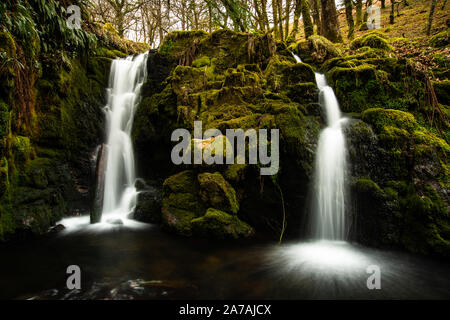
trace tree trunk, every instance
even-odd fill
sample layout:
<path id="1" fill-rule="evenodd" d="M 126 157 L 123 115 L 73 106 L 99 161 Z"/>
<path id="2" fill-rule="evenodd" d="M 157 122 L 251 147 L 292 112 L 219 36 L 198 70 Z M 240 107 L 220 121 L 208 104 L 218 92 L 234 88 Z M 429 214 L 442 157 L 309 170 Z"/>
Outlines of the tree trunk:
<path id="1" fill-rule="evenodd" d="M 363 4 L 362 0 L 356 0 L 356 6 L 355 4 L 356 10 L 356 26 L 359 27 L 361 25 L 362 21 L 362 8 Z"/>
<path id="2" fill-rule="evenodd" d="M 335 0 L 321 0 L 322 9 L 321 14 L 321 22 L 322 28 L 321 26 L 322 35 L 332 42 L 342 42 L 342 37 L 340 33 L 339 23 L 337 17 L 337 13 L 335 4 Z"/>
<path id="3" fill-rule="evenodd" d="M 433 17 L 436 5 L 437 0 L 432 0 L 430 10 L 428 21 L 427 29 L 426 30 L 426 34 L 429 36 L 431 33 L 432 21 L 433 23 Z"/>
<path id="4" fill-rule="evenodd" d="M 283 18 L 282 1 L 283 0 L 278 0 L 277 9 L 278 7 L 278 17 L 279 27 L 280 39 L 283 40 L 284 40 L 283 20 Z"/>
<path id="5" fill-rule="evenodd" d="M 295 0 L 295 5 L 294 16 L 293 27 L 289 36 L 288 39 L 289 43 L 291 41 L 295 41 L 298 32 L 299 18 L 300 20 L 301 10 L 301 0 Z"/>
<path id="6" fill-rule="evenodd" d="M 278 20 L 278 11 L 277 4 L 278 4 L 277 0 L 272 0 L 273 21 L 274 25 L 274 35 L 276 39 L 279 39 Z"/>
<path id="7" fill-rule="evenodd" d="M 315 24 L 317 29 L 316 30 L 317 34 L 321 35 L 321 31 L 320 14 L 320 9 L 319 0 L 312 0 L 312 15 L 314 23 Z"/>
<path id="8" fill-rule="evenodd" d="M 395 5 L 395 0 L 391 0 L 391 7 L 390 18 L 389 16 L 390 20 L 390 24 L 394 24 L 395 23 L 394 19 Z"/>
<path id="9" fill-rule="evenodd" d="M 291 6 L 291 0 L 286 0 L 286 7 L 285 12 L 286 16 L 285 25 L 285 37 L 287 38 L 289 34 L 290 15 L 290 11 L 291 9 L 290 4 Z"/>
<path id="10" fill-rule="evenodd" d="M 313 25 L 311 20 L 309 8 L 308 0 L 301 0 L 300 3 L 301 3 L 301 7 L 303 22 L 304 26 L 305 38 L 310 38 L 308 37 L 314 34 L 314 32 Z"/>
<path id="11" fill-rule="evenodd" d="M 353 39 L 354 35 L 354 22 L 352 13 L 353 11 L 352 0 L 344 0 L 346 16 L 347 23 L 349 28 L 348 35 L 348 39 Z"/>

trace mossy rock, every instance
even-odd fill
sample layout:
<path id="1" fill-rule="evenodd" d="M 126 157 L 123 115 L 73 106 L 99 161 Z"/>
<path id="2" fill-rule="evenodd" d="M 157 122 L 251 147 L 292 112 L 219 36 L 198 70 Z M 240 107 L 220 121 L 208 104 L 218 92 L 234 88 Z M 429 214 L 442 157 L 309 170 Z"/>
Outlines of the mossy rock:
<path id="1" fill-rule="evenodd" d="M 213 173 L 202 173 L 197 176 L 200 187 L 200 196 L 203 202 L 209 206 L 227 212 L 234 214 L 238 212 L 239 208 L 239 204 L 236 197 L 236 193 L 232 186 L 227 182 L 219 172 Z"/>
<path id="2" fill-rule="evenodd" d="M 224 173 L 224 177 L 229 181 L 233 183 L 238 183 L 244 181 L 245 176 L 245 172 L 247 168 L 248 164 L 239 164 L 235 163 L 235 164 L 228 165 Z"/>
<path id="3" fill-rule="evenodd" d="M 133 214 L 133 218 L 138 221 L 154 223 L 161 223 L 161 210 L 162 200 L 160 191 L 153 187 L 148 187 L 139 191 L 137 197 L 136 206 Z"/>
<path id="4" fill-rule="evenodd" d="M 115 49 L 110 49 L 103 47 L 99 48 L 98 47 L 96 54 L 99 56 L 108 58 L 112 59 L 119 58 L 124 58 L 128 56 L 128 53 L 123 52 Z"/>
<path id="5" fill-rule="evenodd" d="M 398 128 L 407 130 L 408 132 L 412 132 L 416 125 L 415 117 L 410 113 L 398 110 L 377 108 L 366 109 L 362 114 L 362 120 L 372 125 L 377 132 L 381 132 L 387 126 L 394 126 Z"/>
<path id="6" fill-rule="evenodd" d="M 422 196 L 414 193 L 407 195 L 400 200 L 402 206 L 403 212 L 408 213 L 403 216 L 405 227 L 405 231 L 402 235 L 401 241 L 405 248 L 412 252 L 423 254 L 432 254 L 444 257 L 450 257 L 450 223 L 448 215 L 448 209 L 439 197 L 432 191 L 432 188 L 428 188 Z"/>
<path id="7" fill-rule="evenodd" d="M 315 77 L 314 72 L 310 65 L 303 63 L 294 63 L 274 55 L 271 59 L 265 71 L 264 71 L 267 81 L 267 85 L 270 90 L 274 92 L 278 92 L 282 91 L 286 89 L 290 86 L 295 85 L 299 83 L 315 83 Z"/>
<path id="8" fill-rule="evenodd" d="M 313 35 L 306 40 L 300 41 L 297 45 L 295 49 L 296 54 L 301 58 L 301 60 L 307 63 L 321 64 L 327 60 L 336 57 L 341 56 L 341 51 L 333 45 L 333 43 L 324 37 L 317 35 Z"/>
<path id="9" fill-rule="evenodd" d="M 15 158 L 15 162 L 16 164 L 25 163 L 31 159 L 34 155 L 34 151 L 31 145 L 29 137 L 20 136 L 16 136 L 12 145 Z"/>
<path id="10" fill-rule="evenodd" d="M 341 109 L 345 112 L 361 112 L 370 106 L 370 103 L 377 102 L 386 96 L 385 90 L 386 91 L 383 79 L 385 77 L 382 71 L 377 70 L 374 65 L 362 64 L 361 65 L 345 67 L 337 66 L 334 67 L 326 73 L 327 78 L 333 88 L 341 106 Z"/>
<path id="11" fill-rule="evenodd" d="M 164 39 L 158 50 L 160 54 L 168 57 L 173 60 L 178 60 L 186 49 L 187 49 L 195 43 L 197 43 L 208 35 L 205 31 L 173 31 L 168 34 Z"/>
<path id="12" fill-rule="evenodd" d="M 247 238 L 254 235 L 254 230 L 246 223 L 240 220 L 237 216 L 228 214 L 228 213 L 210 207 L 203 216 L 192 220 L 192 230 L 194 234 L 203 237 L 218 239 L 232 239 Z"/>
<path id="13" fill-rule="evenodd" d="M 439 103 L 449 106 L 450 106 L 450 80 L 446 79 L 448 80 L 438 81 L 432 81 L 433 86 L 436 94 L 437 100 L 438 98 Z"/>
<path id="14" fill-rule="evenodd" d="M 7 191 L 9 187 L 9 181 L 8 166 L 8 162 L 6 158 L 2 158 L 4 159 L 0 159 L 0 200 L 2 197 Z"/>
<path id="15" fill-rule="evenodd" d="M 447 29 L 432 36 L 429 41 L 431 46 L 436 47 L 446 47 L 449 43 L 450 28 L 447 28 Z"/>
<path id="16" fill-rule="evenodd" d="M 375 32 L 371 32 L 364 34 L 364 35 L 353 40 L 350 45 L 350 48 L 355 50 L 363 47 L 367 47 L 386 50 L 390 51 L 393 49 L 392 48 L 389 44 L 386 39 L 386 36 L 381 33 L 377 31 L 373 31 Z"/>
<path id="17" fill-rule="evenodd" d="M 187 236 L 191 236 L 191 220 L 201 215 L 204 211 L 198 195 L 198 184 L 196 180 L 194 171 L 190 170 L 186 170 L 171 176 L 165 180 L 163 184 L 162 205 L 162 222 L 164 227 L 170 231 L 174 232 L 181 235 Z"/>
<path id="18" fill-rule="evenodd" d="M 204 87 L 206 83 L 206 79 L 204 71 L 200 69 L 191 67 L 181 66 L 177 66 L 173 72 L 171 79 L 172 88 L 177 95 L 184 95 L 195 92 L 200 91 Z"/>
<path id="19" fill-rule="evenodd" d="M 9 106 L 1 100 L 0 101 L 0 139 L 1 139 L 6 136 L 7 136 L 10 130 L 10 113 Z"/>
<path id="20" fill-rule="evenodd" d="M 368 178 L 361 178 L 352 183 L 352 188 L 354 188 L 358 190 L 358 192 L 363 193 L 369 193 L 376 197 L 378 197 L 382 196 L 383 191 L 381 189 L 374 181 Z"/>

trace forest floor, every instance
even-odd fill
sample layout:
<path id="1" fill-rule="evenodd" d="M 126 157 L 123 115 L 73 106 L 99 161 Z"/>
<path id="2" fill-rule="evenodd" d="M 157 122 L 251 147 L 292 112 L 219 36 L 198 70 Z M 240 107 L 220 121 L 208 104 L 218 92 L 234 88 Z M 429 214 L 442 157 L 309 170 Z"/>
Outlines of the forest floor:
<path id="1" fill-rule="evenodd" d="M 429 40 L 431 36 L 445 30 L 450 27 L 450 1 L 443 6 L 445 0 L 438 0 L 436 7 L 430 36 L 427 36 L 425 30 L 428 23 L 429 12 L 431 4 L 431 0 L 408 0 L 408 4 L 406 7 L 403 2 L 395 10 L 395 15 L 394 24 L 389 24 L 389 19 L 391 8 L 389 0 L 386 0 L 386 8 L 381 9 L 381 28 L 377 30 L 385 33 L 389 39 L 390 44 L 394 47 L 395 52 L 401 57 L 414 58 L 415 60 L 432 69 L 437 67 L 436 57 L 444 57 L 447 61 L 450 60 L 450 49 L 448 46 L 443 48 L 436 48 L 429 45 Z M 338 18 L 342 36 L 344 41 L 341 47 L 344 51 L 348 50 L 348 45 L 351 41 L 347 37 L 348 31 L 348 27 L 345 15 L 345 9 L 338 10 Z M 355 38 L 374 30 L 359 30 L 360 26 L 355 26 Z M 304 39 L 302 21 L 300 21 L 299 36 L 299 40 Z M 376 0 L 373 5 L 381 6 L 380 1 Z M 356 14 L 355 9 L 353 14 L 354 20 Z M 363 10 L 363 16 L 366 9 L 364 5 Z"/>

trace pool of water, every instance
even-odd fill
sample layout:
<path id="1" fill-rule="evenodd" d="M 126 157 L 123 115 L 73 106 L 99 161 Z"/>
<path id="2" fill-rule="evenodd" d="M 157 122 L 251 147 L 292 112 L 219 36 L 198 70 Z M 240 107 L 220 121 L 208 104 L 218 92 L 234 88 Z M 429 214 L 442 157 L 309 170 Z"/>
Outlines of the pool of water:
<path id="1" fill-rule="evenodd" d="M 253 241 L 237 242 L 184 238 L 165 233 L 158 226 L 141 224 L 137 227 L 125 224 L 106 228 L 77 228 L 70 232 L 64 231 L 56 235 L 22 243 L 8 243 L 0 246 L 0 298 L 105 299 L 110 297 L 153 299 L 450 299 L 450 264 L 400 252 L 382 251 L 344 242 L 294 242 L 278 245 Z M 73 291 L 66 290 L 66 270 L 69 265 L 78 265 L 81 269 L 81 290 Z M 367 267 L 376 265 L 379 269 L 381 289 L 368 290 L 367 285 Z"/>

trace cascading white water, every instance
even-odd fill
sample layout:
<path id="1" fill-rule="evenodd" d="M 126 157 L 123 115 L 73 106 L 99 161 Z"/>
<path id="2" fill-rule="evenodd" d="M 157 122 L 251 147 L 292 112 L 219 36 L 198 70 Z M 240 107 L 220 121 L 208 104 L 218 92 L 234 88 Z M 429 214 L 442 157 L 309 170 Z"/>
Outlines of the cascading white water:
<path id="1" fill-rule="evenodd" d="M 315 71 L 315 78 L 319 91 L 319 103 L 326 113 L 327 127 L 321 132 L 318 143 L 315 167 L 314 198 L 314 211 L 310 219 L 310 230 L 312 238 L 318 239 L 339 240 L 345 240 L 347 227 L 345 219 L 346 189 L 345 185 L 346 159 L 346 147 L 344 135 L 342 129 L 342 123 L 346 120 L 341 115 L 339 104 L 333 90 L 327 83 L 325 75 Z M 293 55 L 297 63 L 302 62 L 298 56 L 294 54 Z"/>
<path id="2" fill-rule="evenodd" d="M 345 240 L 346 236 L 346 230 L 345 207 L 346 200 L 345 189 L 346 155 L 346 147 L 344 135 L 342 129 L 342 124 L 345 119 L 341 117 L 341 113 L 339 108 L 339 104 L 333 90 L 327 83 L 325 75 L 316 72 L 315 75 L 317 85 L 319 89 L 319 102 L 326 112 L 327 127 L 321 133 L 319 139 L 315 167 L 315 173 L 314 194 L 315 198 L 314 211 L 311 221 L 311 234 L 313 238 L 335 240 Z"/>
<path id="3" fill-rule="evenodd" d="M 146 78 L 147 72 L 146 62 L 148 54 L 144 53 L 134 57 L 130 56 L 125 59 L 116 59 L 112 62 L 110 74 L 109 85 L 107 92 L 107 104 L 105 108 L 107 116 L 107 135 L 108 155 L 105 176 L 105 180 L 102 215 L 102 221 L 113 219 L 125 219 L 128 214 L 132 212 L 135 206 L 137 193 L 134 186 L 135 182 L 135 165 L 133 148 L 130 136 L 134 118 L 134 113 L 140 98 L 140 94 L 141 88 Z"/>

